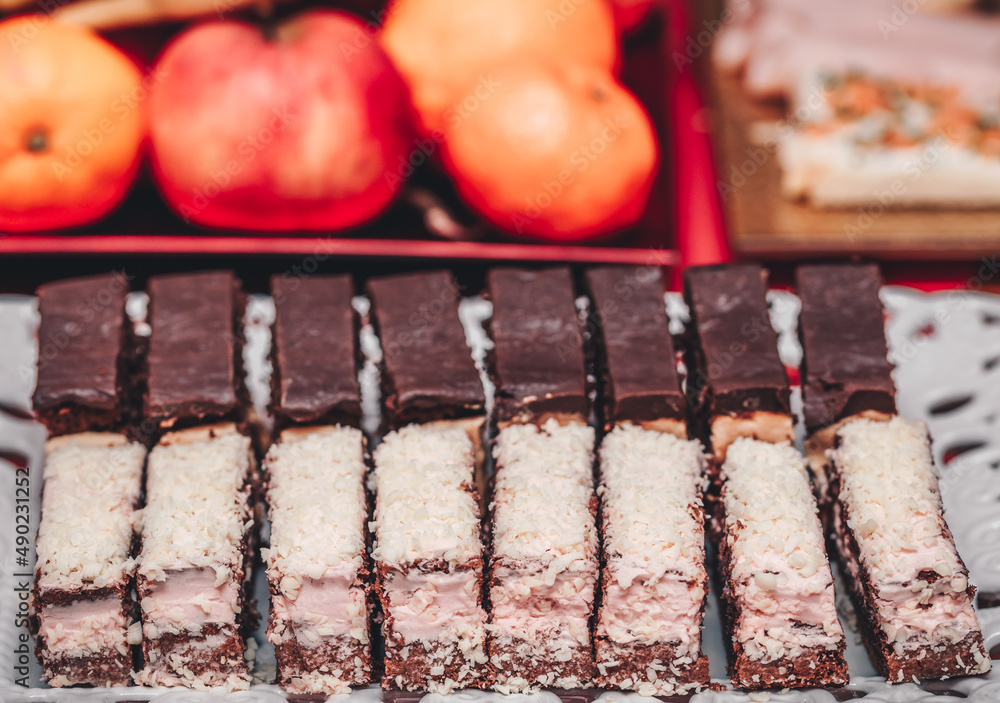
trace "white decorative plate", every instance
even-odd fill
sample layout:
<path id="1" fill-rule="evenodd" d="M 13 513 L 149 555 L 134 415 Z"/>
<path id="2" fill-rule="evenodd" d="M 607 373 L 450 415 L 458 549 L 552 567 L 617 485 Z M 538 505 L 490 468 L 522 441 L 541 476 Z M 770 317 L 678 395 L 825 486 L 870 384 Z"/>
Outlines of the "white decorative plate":
<path id="1" fill-rule="evenodd" d="M 903 288 L 885 288 L 882 295 L 888 312 L 887 333 L 902 416 L 926 420 L 934 437 L 947 516 L 960 551 L 969 566 L 973 582 L 982 590 L 1000 592 L 1000 297 L 972 292 L 925 294 Z M 33 298 L 0 295 L 0 482 L 0 596 L 0 703 L 42 702 L 155 701 L 162 703 L 204 703 L 221 700 L 261 703 L 286 700 L 283 693 L 273 685 L 257 684 L 250 691 L 223 695 L 177 690 L 137 688 L 51 690 L 40 686 L 33 642 L 18 622 L 19 595 L 30 581 L 33 553 L 22 564 L 17 549 L 16 484 L 18 462 L 29 466 L 30 487 L 28 536 L 32 538 L 37 525 L 44 429 L 23 417 L 28 412 L 34 379 L 36 309 Z M 1000 673 L 927 685 L 925 690 L 913 684 L 887 686 L 874 672 L 858 637 L 845 619 L 852 684 L 835 693 L 820 690 L 746 694 L 728 691 L 706 692 L 692 697 L 693 703 L 723 703 L 767 700 L 818 703 L 863 696 L 866 701 L 905 703 L 958 701 L 1000 701 Z M 274 311 L 268 298 L 254 295 L 249 309 L 246 355 L 251 391 L 260 406 L 266 401 L 268 325 Z M 771 292 L 773 322 L 781 336 L 781 354 L 786 363 L 797 366 L 801 353 L 794 333 L 799 301 L 789 293 Z M 422 703 L 556 703 L 559 698 L 549 693 L 506 697 L 484 692 L 463 692 L 448 696 L 426 695 Z M 704 644 L 715 680 L 725 684 L 725 654 L 714 596 L 706 616 Z M 488 309 L 486 302 L 467 301 L 462 315 L 479 360 L 486 339 L 479 324 Z M 273 678 L 273 650 L 265 641 L 262 627 L 258 632 L 255 678 L 265 682 Z M 1000 645 L 1000 607 L 979 612 L 988 649 Z M 362 375 L 367 410 L 377 408 L 375 372 L 370 361 Z M 380 703 L 381 695 L 375 687 L 330 699 L 350 703 Z M 600 703 L 640 703 L 638 695 L 609 692 L 599 696 Z M 687 314 L 678 295 L 668 294 L 667 305 L 675 324 Z M 371 330 L 362 330 L 363 346 L 370 359 L 379 353 Z M 140 295 L 132 295 L 129 314 L 140 317 L 146 300 Z M 267 591 L 262 578 L 256 580 L 261 612 L 267 613 Z M 30 689 L 15 684 L 25 679 Z"/>

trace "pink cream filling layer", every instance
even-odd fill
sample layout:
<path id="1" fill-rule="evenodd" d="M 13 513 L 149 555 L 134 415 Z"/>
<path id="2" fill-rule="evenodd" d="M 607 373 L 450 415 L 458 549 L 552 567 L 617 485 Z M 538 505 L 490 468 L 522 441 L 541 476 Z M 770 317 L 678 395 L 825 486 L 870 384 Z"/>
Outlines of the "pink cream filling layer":
<path id="1" fill-rule="evenodd" d="M 389 599 L 389 613 L 393 619 L 395 631 L 401 635 L 407 644 L 420 641 L 453 640 L 469 634 L 472 630 L 484 627 L 486 616 L 479 600 L 479 589 L 475 571 L 460 571 L 453 573 L 438 572 L 426 573 L 415 571 L 411 572 L 390 572 L 385 583 L 385 590 Z"/>
<path id="2" fill-rule="evenodd" d="M 103 598 L 91 601 L 78 601 L 72 605 L 58 606 L 45 606 L 40 613 L 40 633 L 45 639 L 46 648 L 49 653 L 73 657 L 81 657 L 98 653 L 108 648 L 125 649 L 127 621 L 122 613 L 122 602 L 115 598 Z"/>
<path id="3" fill-rule="evenodd" d="M 915 543 L 916 550 L 902 551 L 897 555 L 897 572 L 913 575 L 912 579 L 905 583 L 898 581 L 873 583 L 877 593 L 876 604 L 882 624 L 890 642 L 930 637 L 944 637 L 958 642 L 978 626 L 971 602 L 966 590 L 968 584 L 965 576 L 943 577 L 932 584 L 916 577 L 923 570 L 933 571 L 941 562 L 936 558 L 941 546 L 927 547 Z M 859 579 L 859 564 L 845 544 L 842 510 L 838 506 L 834 511 L 834 525 L 840 550 L 844 556 L 852 579 Z M 870 538 L 855 533 L 863 554 L 865 540 Z M 911 521 L 916 527 L 916 522 L 926 518 L 920 517 Z"/>
<path id="4" fill-rule="evenodd" d="M 509 637 L 542 646 L 547 650 L 569 649 L 589 644 L 589 620 L 594 598 L 594 576 L 568 571 L 558 574 L 549 586 L 541 573 L 524 573 L 516 569 L 498 568 L 494 574 L 499 585 L 491 589 L 492 613 L 491 620 L 494 636 Z"/>
<path id="5" fill-rule="evenodd" d="M 650 583 L 650 575 L 638 569 L 628 569 L 629 585 L 623 588 L 613 575 L 604 594 L 597 631 L 619 645 L 637 642 L 649 645 L 663 643 L 691 644 L 697 650 L 700 641 L 701 607 L 705 593 L 702 587 L 677 578 L 662 577 L 654 583 Z M 620 574 L 625 569 L 616 569 L 614 574 Z"/>
<path id="6" fill-rule="evenodd" d="M 228 576 L 218 576 L 215 570 L 208 568 L 196 568 L 167 572 L 165 580 L 147 582 L 148 589 L 141 599 L 141 605 L 146 625 L 144 629 L 147 637 L 157 637 L 157 631 L 200 631 L 203 624 L 234 624 L 239 607 L 238 600 L 240 585 Z"/>
<path id="7" fill-rule="evenodd" d="M 744 606 L 740 622 L 740 636 L 752 637 L 761 632 L 789 628 L 792 623 L 800 623 L 821 628 L 827 624 L 837 622 L 835 603 L 832 584 L 821 578 L 822 571 L 818 571 L 815 577 L 803 578 L 789 567 L 774 575 L 774 587 L 763 588 L 755 579 L 746 584 L 739 600 Z M 809 634 L 799 633 L 797 637 L 808 640 Z"/>
<path id="8" fill-rule="evenodd" d="M 807 578 L 793 570 L 784 560 L 775 558 L 776 574 L 761 572 L 741 583 L 733 584 L 740 607 L 738 619 L 735 625 L 735 639 L 740 642 L 746 655 L 753 661 L 771 662 L 801 656 L 804 651 L 818 648 L 829 649 L 836 648 L 843 640 L 843 633 L 837 615 L 832 581 L 826 569 L 820 569 Z M 806 628 L 798 627 L 800 623 L 810 627 Z"/>
<path id="9" fill-rule="evenodd" d="M 320 578 L 305 578 L 300 584 L 297 592 L 284 593 L 271 599 L 274 619 L 286 622 L 292 622 L 299 641 L 307 646 L 315 646 L 325 637 L 351 636 L 363 643 L 368 642 L 366 599 L 364 590 L 356 585 L 356 570 L 327 569 Z"/>

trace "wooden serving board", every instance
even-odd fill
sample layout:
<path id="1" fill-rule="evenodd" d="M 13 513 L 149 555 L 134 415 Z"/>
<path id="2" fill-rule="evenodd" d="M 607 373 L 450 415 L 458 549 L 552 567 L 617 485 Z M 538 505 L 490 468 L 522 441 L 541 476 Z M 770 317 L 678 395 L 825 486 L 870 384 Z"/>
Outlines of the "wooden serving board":
<path id="1" fill-rule="evenodd" d="M 715 135 L 716 192 L 721 200 L 732 249 L 737 256 L 771 259 L 787 259 L 809 257 L 841 257 L 852 254 L 891 260 L 972 260 L 1000 253 L 1000 211 L 898 210 L 884 207 L 876 200 L 866 208 L 824 210 L 785 198 L 780 191 L 780 169 L 775 152 L 752 141 L 751 128 L 758 122 L 776 122 L 784 118 L 784 106 L 752 99 L 742 88 L 739 77 L 719 72 L 706 60 L 701 66 L 708 85 L 707 93 Z"/>

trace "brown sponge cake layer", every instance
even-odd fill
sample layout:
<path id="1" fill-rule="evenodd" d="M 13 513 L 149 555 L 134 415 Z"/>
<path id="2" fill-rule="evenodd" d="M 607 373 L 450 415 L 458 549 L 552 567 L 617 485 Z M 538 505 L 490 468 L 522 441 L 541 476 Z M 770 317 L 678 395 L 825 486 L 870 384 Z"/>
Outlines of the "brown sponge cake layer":
<path id="1" fill-rule="evenodd" d="M 543 688 L 562 689 L 588 687 L 594 678 L 595 672 L 591 645 L 564 647 L 558 661 L 554 660 L 549 652 L 536 652 L 523 638 L 498 635 L 491 640 L 491 663 L 502 674 L 493 688 L 502 693 L 512 693 Z M 554 631 L 553 635 L 566 637 L 563 633 Z"/>
<path id="2" fill-rule="evenodd" d="M 146 667 L 136 675 L 136 683 L 151 686 L 180 686 L 202 690 L 219 687 L 229 690 L 246 689 L 249 684 L 245 655 L 246 645 L 243 636 L 231 626 L 205 625 L 197 636 L 189 633 L 165 634 L 146 642 L 144 649 Z"/>
<path id="3" fill-rule="evenodd" d="M 294 639 L 275 650 L 278 671 L 276 681 L 279 686 L 290 693 L 301 694 L 319 693 L 324 694 L 331 690 L 343 690 L 344 686 L 359 687 L 369 685 L 371 678 L 371 648 L 350 635 L 325 637 L 319 644 L 308 646 Z"/>
<path id="4" fill-rule="evenodd" d="M 595 639 L 595 649 L 597 660 L 597 671 L 596 685 L 602 688 L 633 690 L 643 695 L 646 690 L 659 689 L 673 693 L 659 695 L 682 695 L 706 689 L 709 679 L 709 662 L 704 653 L 692 658 L 686 647 L 679 647 L 672 644 L 618 644 L 598 635 Z"/>
<path id="5" fill-rule="evenodd" d="M 78 686 L 104 687 L 110 685 L 131 685 L 133 659 L 130 650 L 123 653 L 117 648 L 104 648 L 81 658 L 49 654 L 43 650 L 37 652 L 42 668 L 42 676 L 49 685 L 55 687 Z"/>

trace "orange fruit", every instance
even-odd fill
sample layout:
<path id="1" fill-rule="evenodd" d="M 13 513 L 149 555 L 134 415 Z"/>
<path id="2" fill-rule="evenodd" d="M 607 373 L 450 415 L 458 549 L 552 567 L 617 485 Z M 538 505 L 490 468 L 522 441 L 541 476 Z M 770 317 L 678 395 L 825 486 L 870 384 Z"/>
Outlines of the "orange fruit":
<path id="1" fill-rule="evenodd" d="M 136 66 L 119 50 L 88 29 L 58 22 L 39 14 L 0 21 L 0 232 L 33 231 L 70 227 L 96 221 L 111 211 L 127 193 L 137 174 L 146 127 L 145 106 L 146 89 Z"/>
<path id="2" fill-rule="evenodd" d="M 619 46 L 613 13 L 607 0 L 392 0 L 385 11 L 381 42 L 409 85 L 423 130 L 427 133 L 442 130 L 447 121 L 463 110 L 462 103 L 487 94 L 492 90 L 491 74 L 510 60 L 553 60 L 614 72 L 619 61 Z"/>
<path id="3" fill-rule="evenodd" d="M 561 241 L 581 240 L 613 233 L 637 223 L 644 210 L 658 166 L 658 149 L 652 125 L 640 102 L 606 71 L 531 62 L 521 62 L 495 72 L 496 92 L 463 118 L 447 124 L 441 158 L 462 197 L 474 209 L 499 228 L 521 236 Z"/>

